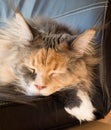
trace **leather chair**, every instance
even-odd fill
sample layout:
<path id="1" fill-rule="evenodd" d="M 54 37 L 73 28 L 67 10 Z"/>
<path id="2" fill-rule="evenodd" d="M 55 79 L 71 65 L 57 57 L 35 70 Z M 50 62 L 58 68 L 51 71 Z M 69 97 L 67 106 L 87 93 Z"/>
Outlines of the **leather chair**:
<path id="1" fill-rule="evenodd" d="M 101 54 L 104 56 L 102 62 L 100 66 L 100 70 L 101 74 L 100 78 L 100 82 L 95 82 L 95 86 L 97 86 L 97 92 L 94 97 L 92 101 L 94 105 L 98 110 L 96 114 L 98 119 L 102 118 L 110 111 L 111 105 L 111 80 L 111 62 L 110 58 L 111 54 L 111 23 L 108 22 L 111 21 L 111 3 L 109 0 L 108 7 L 109 8 L 106 8 L 107 2 L 107 0 L 77 0 L 63 0 L 59 1 L 55 0 L 45 0 L 47 1 L 41 0 L 17 0 L 19 1 L 14 1 L 16 5 L 18 5 L 21 11 L 26 18 L 41 16 L 50 17 L 60 22 L 62 22 L 69 25 L 70 26 L 78 28 L 82 31 L 89 28 L 93 26 L 103 25 L 104 22 L 109 23 L 108 28 L 106 28 L 104 32 L 102 32 Z M 52 130 L 61 129 L 79 124 L 78 120 L 72 117 L 67 113 L 66 113 L 64 109 L 64 104 L 61 102 L 65 99 L 63 99 L 57 94 L 55 94 L 48 97 L 38 97 L 34 103 L 36 105 L 19 104 L 10 102 L 6 102 L 1 99 L 0 112 L 0 130 Z M 11 18 L 13 14 L 13 11 L 9 8 L 8 1 L 8 0 L 4 1 L 0 0 L 0 17 L 2 18 L 0 21 L 0 26 L 2 27 L 3 25 L 2 20 L 7 18 Z"/>

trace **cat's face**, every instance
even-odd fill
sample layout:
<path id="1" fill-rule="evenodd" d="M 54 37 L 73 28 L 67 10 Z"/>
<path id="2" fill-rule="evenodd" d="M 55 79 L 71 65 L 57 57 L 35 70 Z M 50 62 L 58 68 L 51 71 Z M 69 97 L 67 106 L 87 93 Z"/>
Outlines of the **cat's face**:
<path id="1" fill-rule="evenodd" d="M 67 86 L 75 85 L 79 82 L 80 82 L 79 78 L 76 76 L 75 75 L 73 71 L 72 72 L 70 68 L 71 66 L 73 70 L 74 68 L 74 66 L 72 62 L 70 66 L 70 57 L 69 57 L 65 54 L 58 53 L 53 49 L 49 48 L 48 52 L 46 49 L 41 49 L 32 53 L 28 59 L 27 58 L 25 64 L 21 70 L 21 75 L 23 79 L 22 79 L 21 83 L 24 88 L 25 93 L 29 95 L 44 95 L 46 96 L 51 94 Z M 84 68 L 85 70 L 82 71 L 88 71 Z M 76 74 L 76 69 L 75 72 Z M 81 72 L 81 73 L 82 74 L 83 72 Z M 80 75 L 82 76 L 84 75 Z"/>
<path id="2" fill-rule="evenodd" d="M 32 52 L 30 56 L 27 58 L 19 71 L 20 71 L 20 85 L 24 91 L 25 94 L 33 96 L 34 95 L 40 95 L 47 96 L 51 94 L 64 88 L 67 88 L 71 86 L 75 86 L 86 83 L 86 89 L 90 89 L 91 88 L 87 88 L 90 83 L 91 78 L 90 80 L 91 69 L 90 72 L 89 72 L 86 60 L 87 58 L 86 59 L 82 58 L 77 58 L 77 56 L 69 56 L 72 54 L 67 54 L 68 52 L 65 53 L 57 52 L 53 49 L 49 48 L 47 52 L 47 50 L 43 48 L 43 49 L 36 50 Z M 76 54 L 72 52 L 72 53 L 76 55 Z"/>

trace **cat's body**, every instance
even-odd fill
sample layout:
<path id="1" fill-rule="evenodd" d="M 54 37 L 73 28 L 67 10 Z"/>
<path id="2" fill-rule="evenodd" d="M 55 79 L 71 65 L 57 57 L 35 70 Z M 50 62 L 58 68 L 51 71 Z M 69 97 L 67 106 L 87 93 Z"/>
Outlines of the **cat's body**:
<path id="1" fill-rule="evenodd" d="M 27 95 L 33 96 L 38 95 L 47 96 L 52 94 L 63 89 L 68 89 L 72 88 L 77 89 L 77 96 L 81 102 L 79 106 L 70 107 L 64 106 L 66 111 L 80 120 L 92 120 L 95 118 L 93 113 L 95 110 L 90 100 L 89 94 L 92 94 L 94 89 L 93 84 L 93 71 L 94 67 L 98 64 L 98 58 L 96 55 L 93 44 L 91 42 L 95 34 L 95 30 L 91 29 L 86 31 L 80 35 L 75 32 L 75 30 L 72 30 L 65 26 L 52 21 L 48 19 L 39 19 L 35 21 L 29 21 L 29 24 L 27 24 L 22 16 L 17 12 L 16 18 L 9 22 L 8 27 L 0 30 L 0 81 L 1 89 L 7 86 L 7 85 L 11 85 L 16 86 L 14 91 L 18 91 Z"/>

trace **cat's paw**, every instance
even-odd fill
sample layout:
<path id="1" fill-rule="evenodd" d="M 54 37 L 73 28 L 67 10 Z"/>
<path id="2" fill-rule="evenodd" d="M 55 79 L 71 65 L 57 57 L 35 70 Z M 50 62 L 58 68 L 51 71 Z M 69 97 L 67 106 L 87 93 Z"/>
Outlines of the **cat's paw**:
<path id="1" fill-rule="evenodd" d="M 77 96 L 80 98 L 81 102 L 79 106 L 70 107 L 70 106 L 65 107 L 66 112 L 67 112 L 71 115 L 77 118 L 80 122 L 83 121 L 91 121 L 95 119 L 94 111 L 96 110 L 93 106 L 90 100 L 90 98 L 87 93 L 83 92 L 80 90 L 77 92 Z"/>

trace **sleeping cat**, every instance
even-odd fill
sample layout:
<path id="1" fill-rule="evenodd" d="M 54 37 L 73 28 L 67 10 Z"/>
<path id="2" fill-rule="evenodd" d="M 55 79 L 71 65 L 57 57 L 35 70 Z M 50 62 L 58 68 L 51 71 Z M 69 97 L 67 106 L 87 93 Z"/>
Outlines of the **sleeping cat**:
<path id="1" fill-rule="evenodd" d="M 92 41 L 96 33 L 95 29 L 90 29 L 80 34 L 66 26 L 58 23 L 49 19 L 40 18 L 36 20 L 32 20 L 26 21 L 20 13 L 16 13 L 14 19 L 7 22 L 7 26 L 0 30 L 0 88 L 1 90 L 10 85 L 14 86 L 14 90 L 29 96 L 37 96 L 41 95 L 44 96 L 48 96 L 58 91 L 74 89 L 76 90 L 76 96 L 80 101 L 79 106 L 75 106 L 70 108 L 69 106 L 65 106 L 65 110 L 70 114 L 74 116 L 81 121 L 85 120 L 89 121 L 94 119 L 95 117 L 93 113 L 96 109 L 93 106 L 90 99 L 90 94 L 93 94 L 94 90 L 93 82 L 94 76 L 94 68 L 98 63 L 98 57 L 97 57 L 94 43 Z"/>

